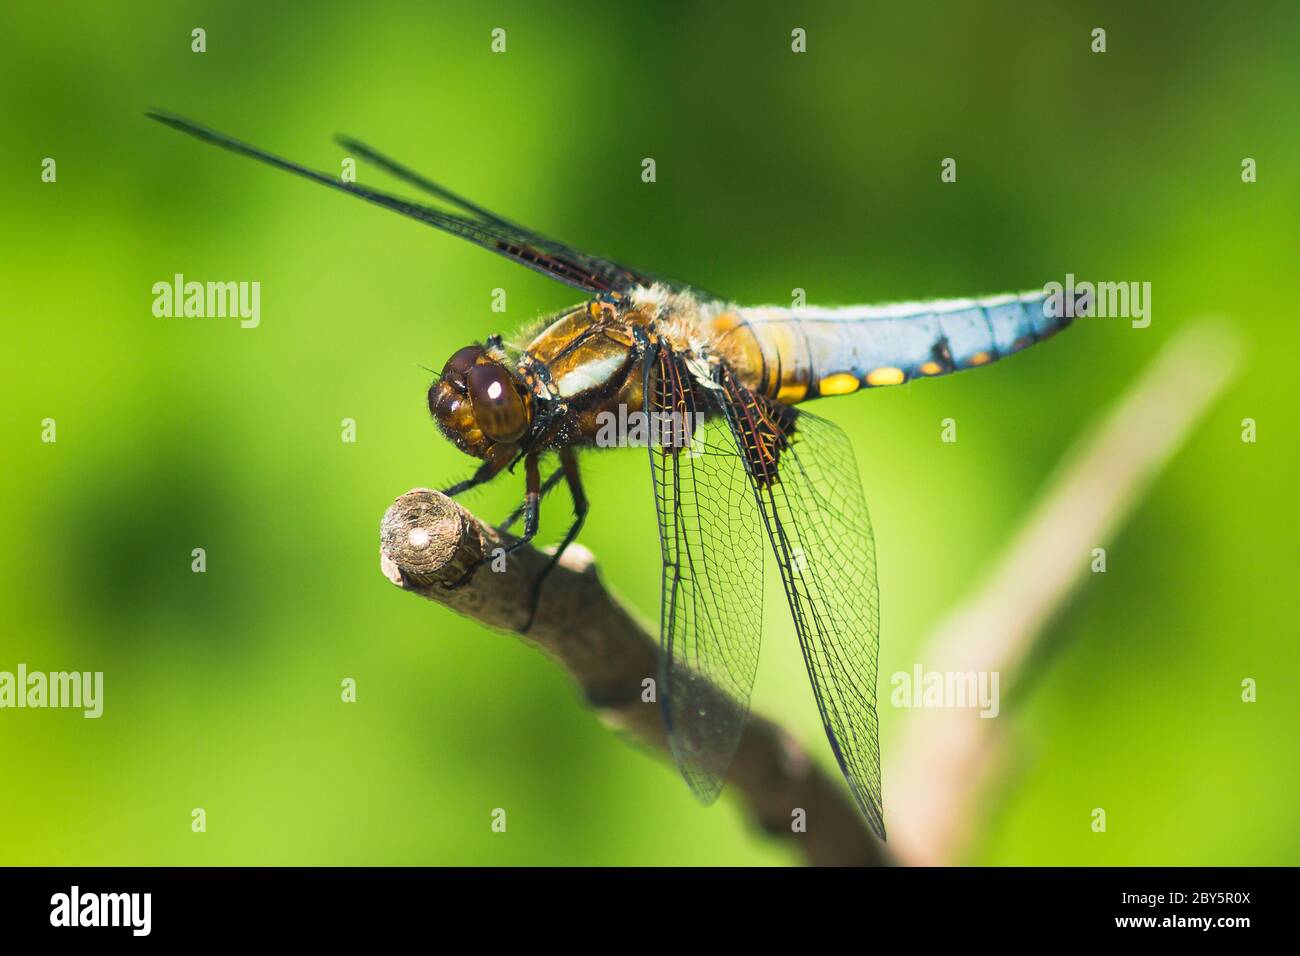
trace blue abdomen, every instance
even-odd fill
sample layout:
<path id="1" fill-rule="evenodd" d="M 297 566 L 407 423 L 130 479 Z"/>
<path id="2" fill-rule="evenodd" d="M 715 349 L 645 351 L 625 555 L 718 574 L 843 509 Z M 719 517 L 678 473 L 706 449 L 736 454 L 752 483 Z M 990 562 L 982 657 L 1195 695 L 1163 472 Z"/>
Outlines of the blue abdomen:
<path id="1" fill-rule="evenodd" d="M 753 333 L 762 355 L 761 391 L 788 404 L 820 396 L 847 394 L 859 388 L 898 384 L 920 377 L 929 377 L 987 364 L 1052 335 L 1071 320 L 1057 315 L 1046 293 L 1036 292 L 975 299 L 829 309 L 740 309 L 739 316 Z"/>

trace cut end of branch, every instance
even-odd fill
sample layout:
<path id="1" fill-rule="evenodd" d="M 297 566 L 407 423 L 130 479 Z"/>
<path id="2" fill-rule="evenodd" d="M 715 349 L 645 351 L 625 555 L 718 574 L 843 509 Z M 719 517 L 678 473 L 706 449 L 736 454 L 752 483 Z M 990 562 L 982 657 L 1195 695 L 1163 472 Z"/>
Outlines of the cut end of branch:
<path id="1" fill-rule="evenodd" d="M 428 489 L 417 489 L 400 496 L 386 512 L 381 524 L 381 559 L 384 573 L 392 582 L 410 590 L 413 584 L 453 583 L 465 574 L 482 555 L 476 535 L 471 533 L 472 519 L 464 509 L 446 496 Z"/>

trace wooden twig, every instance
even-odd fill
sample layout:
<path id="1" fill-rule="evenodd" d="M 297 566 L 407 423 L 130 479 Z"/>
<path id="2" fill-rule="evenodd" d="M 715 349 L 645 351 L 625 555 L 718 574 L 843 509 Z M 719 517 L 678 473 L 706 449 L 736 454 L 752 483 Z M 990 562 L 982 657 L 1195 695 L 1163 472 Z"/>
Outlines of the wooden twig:
<path id="1" fill-rule="evenodd" d="M 572 544 L 546 581 L 534 621 L 524 639 L 543 650 L 572 676 L 604 721 L 665 754 L 668 748 L 658 703 L 643 701 L 646 680 L 657 680 L 658 642 L 600 581 L 590 551 Z M 454 589 L 446 586 L 461 579 L 467 569 L 512 541 L 439 492 L 418 488 L 399 497 L 387 511 L 381 524 L 381 567 L 392 583 L 494 628 L 517 633 L 527 620 L 533 582 L 550 557 L 528 546 L 517 551 L 495 571 L 490 563 L 478 567 L 468 582 Z M 755 822 L 775 838 L 791 843 L 814 865 L 879 865 L 887 862 L 884 847 L 871 834 L 843 784 L 813 762 L 792 737 L 771 721 L 751 714 L 729 775 L 727 791 L 739 795 Z M 806 831 L 794 832 L 794 813 L 804 810 Z M 718 706 L 738 706 L 719 692 Z"/>
<path id="2" fill-rule="evenodd" d="M 1138 502 L 1147 485 L 1169 461 L 1203 413 L 1233 379 L 1240 360 L 1241 342 L 1228 326 L 1205 320 L 1193 323 L 1176 334 L 1124 395 L 1106 412 L 1098 427 L 1078 440 L 1018 532 L 992 564 L 982 588 L 951 612 L 925 643 L 917 658 L 927 671 L 998 673 L 1002 714 L 1024 696 L 1023 665 L 1053 617 L 1088 574 L 1092 549 L 1106 545 Z M 984 719 L 974 710 L 920 709 L 909 714 L 886 769 L 887 797 L 892 849 L 900 863 L 943 866 L 960 860 L 980 831 L 980 802 L 995 781 L 1003 779 L 1009 758 L 1004 719 Z"/>

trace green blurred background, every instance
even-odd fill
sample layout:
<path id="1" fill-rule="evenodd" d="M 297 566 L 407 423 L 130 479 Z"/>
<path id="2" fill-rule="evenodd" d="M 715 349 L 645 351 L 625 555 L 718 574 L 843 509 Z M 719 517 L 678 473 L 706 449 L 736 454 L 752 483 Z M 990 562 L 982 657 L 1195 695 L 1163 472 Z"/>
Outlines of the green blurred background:
<path id="1" fill-rule="evenodd" d="M 146 107 L 170 109 L 326 171 L 340 169 L 334 132 L 353 133 L 482 203 L 569 241 L 748 302 L 788 302 L 795 286 L 820 304 L 991 293 L 1077 276 L 1153 282 L 1152 327 L 1097 321 L 987 370 L 822 405 L 854 438 L 877 531 L 882 595 L 882 745 L 887 759 L 907 714 L 888 707 L 888 674 L 912 668 L 916 645 L 977 582 L 1065 451 L 1189 316 L 1224 313 L 1251 344 L 1245 373 L 1200 425 L 1109 548 L 1109 572 L 1089 579 L 1052 628 L 1056 654 L 1013 719 L 1023 758 L 971 861 L 1000 864 L 1277 864 L 1297 861 L 1295 389 L 1300 56 L 1294 6 L 1008 4 L 569 4 L 7 3 L 0 13 L 4 313 L 0 668 L 104 670 L 105 715 L 96 722 L 69 711 L 0 711 L 0 862 L 100 864 L 788 864 L 797 857 L 753 832 L 733 799 L 703 810 L 673 772 L 602 728 L 561 673 L 533 650 L 394 589 L 378 572 L 377 521 L 396 494 L 461 478 L 472 465 L 435 431 L 424 403 L 430 375 L 458 347 L 574 302 L 574 292 L 427 228 L 194 142 L 143 118 Z M 585 459 L 593 512 L 581 540 L 599 556 L 607 581 L 650 619 L 657 611 L 657 547 L 644 454 L 627 449 Z M 773 599 L 755 707 L 787 724 L 830 763 L 787 616 Z M 192 279 L 261 281 L 262 326 L 243 331 L 233 319 L 155 319 L 151 286 L 179 272 Z M 467 501 L 482 516 L 504 515 L 520 491 L 507 479 Z M 956 446 L 937 440 L 942 417 L 961 423 Z M 1108 809 L 1109 833 L 1089 831 L 1092 807 Z M 1258 680 L 1259 703 L 1240 703 L 1241 678 Z M 1108 53 L 1088 51 L 1094 26 L 1108 29 Z M 566 513 L 553 505 L 542 531 L 557 537 Z M 958 158 L 958 183 L 938 181 L 945 156 Z M 791 28 L 807 29 L 808 53 L 790 53 Z M 493 807 L 508 810 L 508 834 L 490 832 Z M 1240 442 L 1245 416 L 1259 421 L 1259 443 Z M 359 702 L 340 703 L 342 678 L 358 681 Z M 57 159 L 57 184 L 41 183 L 41 158 Z M 1259 182 L 1241 183 L 1241 158 L 1257 160 Z M 507 29 L 507 53 L 489 52 L 492 28 Z M 207 809 L 207 833 L 190 832 L 192 807 Z M 192 28 L 207 29 L 207 53 L 190 52 Z M 658 182 L 641 182 L 641 158 L 656 158 Z M 489 311 L 495 287 L 508 290 L 507 314 Z M 193 547 L 207 549 L 207 573 L 190 572 Z M 57 419 L 57 444 L 39 441 L 44 418 Z M 340 441 L 341 419 L 357 420 L 357 443 Z M 361 181 L 393 186 L 361 163 Z"/>

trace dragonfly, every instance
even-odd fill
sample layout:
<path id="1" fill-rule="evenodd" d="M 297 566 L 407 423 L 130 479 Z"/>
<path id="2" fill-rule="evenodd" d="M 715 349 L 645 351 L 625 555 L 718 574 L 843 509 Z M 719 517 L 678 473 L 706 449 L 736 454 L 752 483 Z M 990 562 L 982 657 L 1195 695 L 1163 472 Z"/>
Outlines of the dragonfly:
<path id="1" fill-rule="evenodd" d="M 589 510 L 576 451 L 609 446 L 610 415 L 659 423 L 646 439 L 660 542 L 661 580 L 658 698 L 674 761 L 691 790 L 706 804 L 719 797 L 747 719 L 762 638 L 765 547 L 774 556 L 826 737 L 858 808 L 878 838 L 885 838 L 876 693 L 880 615 L 874 538 L 852 444 L 839 426 L 806 410 L 805 402 L 981 367 L 1044 340 L 1068 324 L 1073 311 L 1043 291 L 980 298 L 838 308 L 750 307 L 576 249 L 487 210 L 349 136 L 336 139 L 345 149 L 440 203 L 422 204 L 307 168 L 175 115 L 150 111 L 150 118 L 200 139 L 369 202 L 464 239 L 580 291 L 584 301 L 551 317 L 526 340 L 508 343 L 498 334 L 454 352 L 428 390 L 429 413 L 449 441 L 480 462 L 470 477 L 445 490 L 455 496 L 523 463 L 524 502 L 504 526 L 523 518 L 523 534 L 509 544 L 512 552 L 537 536 L 542 499 L 562 481 L 573 499 L 573 520 L 546 570 L 576 537 Z M 542 459 L 554 455 L 559 465 L 543 482 Z M 716 706 L 720 690 L 737 706 Z"/>

